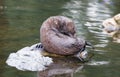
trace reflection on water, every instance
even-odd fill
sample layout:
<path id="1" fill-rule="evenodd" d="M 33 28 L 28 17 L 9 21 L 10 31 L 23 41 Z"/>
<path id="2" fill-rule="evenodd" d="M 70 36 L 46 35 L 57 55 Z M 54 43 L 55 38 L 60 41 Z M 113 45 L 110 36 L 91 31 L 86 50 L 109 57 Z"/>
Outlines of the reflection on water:
<path id="1" fill-rule="evenodd" d="M 120 12 L 119 6 L 120 8 L 120 1 L 118 0 L 60 0 L 62 1 L 56 0 L 51 0 L 53 1 L 45 0 L 28 0 L 30 1 L 24 0 L 0 0 L 0 67 L 0 77 L 16 77 L 14 76 L 21 77 L 41 77 L 42 75 L 50 73 L 48 77 L 77 77 L 119 77 L 120 75 L 119 70 L 120 72 L 120 60 L 119 56 L 120 52 L 119 44 L 112 42 L 111 38 L 106 35 L 103 34 L 102 31 L 101 25 L 102 21 L 110 17 L 111 17 Z M 9 54 L 9 53 L 14 52 L 26 46 L 29 46 L 35 43 L 39 43 L 39 28 L 43 21 L 51 15 L 62 15 L 70 17 L 74 21 L 76 26 L 77 26 L 77 30 L 78 36 L 80 36 L 85 39 L 90 41 L 95 46 L 95 50 L 94 51 L 89 49 L 87 50 L 96 53 L 91 62 L 99 64 L 97 66 L 86 64 L 82 64 L 81 68 L 81 63 L 77 62 L 73 63 L 69 62 L 70 60 L 61 61 L 57 63 L 57 61 L 62 60 L 54 58 L 56 63 L 52 65 L 57 67 L 50 67 L 49 69 L 42 72 L 37 72 L 39 73 L 26 71 L 27 72 L 20 71 L 14 68 L 12 68 L 6 65 L 5 62 Z M 80 67 L 80 68 L 76 73 L 75 71 Z M 108 64 L 104 64 L 104 62 L 108 62 Z M 63 71 L 66 70 L 68 71 Z"/>
<path id="2" fill-rule="evenodd" d="M 69 60 L 66 58 L 60 57 L 62 58 L 53 58 L 54 62 L 55 63 L 51 64 L 47 70 L 40 72 L 38 72 L 38 77 L 73 77 L 75 73 L 81 71 L 83 67 L 83 64 L 79 62 L 79 60 L 78 59 L 70 58 L 69 59 L 71 60 Z"/>

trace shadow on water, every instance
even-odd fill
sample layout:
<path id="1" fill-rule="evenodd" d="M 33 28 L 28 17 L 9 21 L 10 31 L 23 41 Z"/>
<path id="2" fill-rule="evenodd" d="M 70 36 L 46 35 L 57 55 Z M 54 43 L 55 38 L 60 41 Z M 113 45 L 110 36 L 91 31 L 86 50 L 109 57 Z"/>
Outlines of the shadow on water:
<path id="1" fill-rule="evenodd" d="M 45 0 L 28 0 L 30 1 L 24 0 L 0 0 L 0 77 L 119 77 L 120 75 L 119 70 L 120 72 L 120 54 L 120 47 L 119 49 L 120 44 L 114 43 L 110 37 L 108 37 L 102 33 L 101 23 L 106 19 L 111 17 L 120 12 L 119 6 L 120 2 L 119 0 L 59 0 L 51 0 L 53 1 Z M 77 28 L 78 37 L 79 36 L 80 36 L 91 42 L 95 46 L 95 50 L 92 50 L 88 49 L 88 51 L 96 53 L 95 54 L 95 55 L 90 62 L 84 64 L 79 62 L 75 59 L 73 59 L 69 58 L 69 60 L 65 58 L 54 58 L 54 64 L 53 64 L 44 71 L 40 72 L 38 72 L 20 71 L 14 68 L 12 68 L 6 65 L 5 62 L 9 54 L 18 50 L 26 46 L 29 46 L 35 43 L 39 43 L 39 30 L 40 26 L 45 19 L 53 15 L 63 15 L 69 17 L 74 21 Z"/>

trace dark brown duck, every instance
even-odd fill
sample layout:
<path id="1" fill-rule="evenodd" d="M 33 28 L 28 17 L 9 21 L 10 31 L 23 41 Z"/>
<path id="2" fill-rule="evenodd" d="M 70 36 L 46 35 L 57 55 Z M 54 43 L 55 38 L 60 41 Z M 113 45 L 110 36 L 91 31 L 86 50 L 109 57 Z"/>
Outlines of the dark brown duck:
<path id="1" fill-rule="evenodd" d="M 73 21 L 70 19 L 66 17 L 62 16 L 51 16 L 53 17 L 49 17 L 47 20 L 46 19 L 43 23 L 40 29 L 40 36 L 41 42 L 43 45 L 44 49 L 48 52 L 60 55 L 75 55 L 79 53 L 80 52 L 84 51 L 86 44 L 87 44 L 85 40 L 81 38 L 78 38 L 76 35 L 76 28 Z M 80 54 L 79 55 L 80 57 Z"/>

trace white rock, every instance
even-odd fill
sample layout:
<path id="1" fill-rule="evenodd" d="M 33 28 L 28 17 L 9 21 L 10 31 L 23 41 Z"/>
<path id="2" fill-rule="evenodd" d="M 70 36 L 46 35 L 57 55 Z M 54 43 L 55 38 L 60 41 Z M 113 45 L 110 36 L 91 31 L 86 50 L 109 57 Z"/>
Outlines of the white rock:
<path id="1" fill-rule="evenodd" d="M 46 66 L 49 66 L 52 62 L 53 64 L 52 58 L 43 56 L 41 53 L 43 49 L 44 48 L 40 47 L 40 44 L 42 43 L 37 43 L 39 44 L 35 44 L 30 47 L 28 47 L 28 46 L 23 48 L 19 50 L 15 53 L 11 53 L 8 58 L 6 62 L 9 66 L 16 67 L 17 69 L 25 71 L 25 70 L 32 71 L 41 71 L 46 69 Z"/>

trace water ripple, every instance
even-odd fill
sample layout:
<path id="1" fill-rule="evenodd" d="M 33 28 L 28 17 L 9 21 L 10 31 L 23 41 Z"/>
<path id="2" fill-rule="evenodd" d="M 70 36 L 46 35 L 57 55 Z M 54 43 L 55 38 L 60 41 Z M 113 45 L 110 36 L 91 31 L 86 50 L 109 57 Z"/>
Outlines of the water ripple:
<path id="1" fill-rule="evenodd" d="M 89 65 L 95 65 L 93 66 L 102 65 L 106 65 L 110 63 L 109 61 L 92 61 L 86 64 Z"/>

